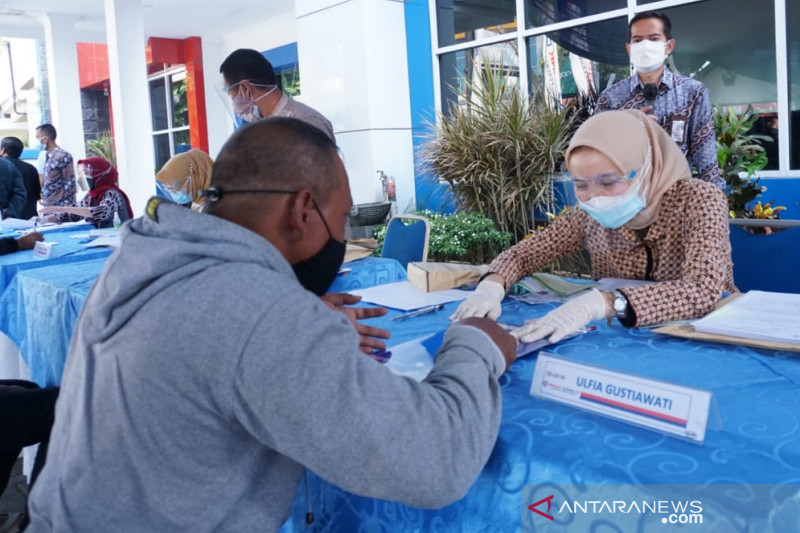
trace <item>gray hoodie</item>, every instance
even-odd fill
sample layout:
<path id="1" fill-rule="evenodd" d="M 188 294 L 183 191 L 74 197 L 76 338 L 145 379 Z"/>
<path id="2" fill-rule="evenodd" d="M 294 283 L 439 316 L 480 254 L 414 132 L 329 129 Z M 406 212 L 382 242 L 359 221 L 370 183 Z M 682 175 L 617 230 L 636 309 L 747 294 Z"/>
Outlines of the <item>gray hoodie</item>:
<path id="1" fill-rule="evenodd" d="M 288 262 L 267 240 L 231 222 L 163 203 L 153 213 L 123 226 L 121 248 L 113 255 L 86 300 L 69 349 L 47 463 L 32 492 L 30 506 L 32 521 L 29 531 L 132 532 L 276 531 L 288 517 L 304 466 L 349 492 L 424 507 L 440 507 L 460 498 L 468 490 L 488 458 L 497 434 L 502 404 L 497 380 L 505 365 L 499 351 L 484 332 L 468 326 L 451 326 L 430 376 L 422 383 L 398 376 L 358 351 L 358 337 L 343 315 L 333 311 L 299 285 Z"/>

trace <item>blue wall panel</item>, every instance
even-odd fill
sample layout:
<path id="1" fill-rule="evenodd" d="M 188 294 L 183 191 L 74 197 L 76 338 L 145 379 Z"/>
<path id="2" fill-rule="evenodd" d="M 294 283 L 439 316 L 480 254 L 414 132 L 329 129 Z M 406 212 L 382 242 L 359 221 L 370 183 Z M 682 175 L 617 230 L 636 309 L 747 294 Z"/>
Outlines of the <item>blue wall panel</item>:
<path id="1" fill-rule="evenodd" d="M 416 155 L 419 146 L 423 140 L 423 136 L 435 119 L 435 108 L 430 25 L 428 6 L 428 0 L 405 0 L 405 18 L 411 113 L 413 144 L 415 155 L 415 186 L 417 208 L 449 213 L 455 209 L 455 202 L 448 186 L 438 183 L 430 174 L 420 170 Z"/>

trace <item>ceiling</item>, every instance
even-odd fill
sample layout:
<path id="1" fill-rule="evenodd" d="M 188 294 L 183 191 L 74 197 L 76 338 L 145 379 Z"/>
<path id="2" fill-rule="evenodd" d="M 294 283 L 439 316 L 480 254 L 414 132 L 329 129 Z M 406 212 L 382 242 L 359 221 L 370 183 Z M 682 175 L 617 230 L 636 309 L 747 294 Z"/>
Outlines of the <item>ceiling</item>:
<path id="1" fill-rule="evenodd" d="M 190 36 L 221 36 L 254 23 L 294 11 L 294 0 L 271 0 L 256 3 L 251 0 L 147 0 L 141 0 L 146 37 L 184 38 Z M 0 37 L 15 37 L 44 38 L 44 33 L 39 18 L 44 13 L 71 15 L 76 17 L 76 29 L 80 40 L 104 41 L 105 29 L 104 0 L 0 0 Z"/>

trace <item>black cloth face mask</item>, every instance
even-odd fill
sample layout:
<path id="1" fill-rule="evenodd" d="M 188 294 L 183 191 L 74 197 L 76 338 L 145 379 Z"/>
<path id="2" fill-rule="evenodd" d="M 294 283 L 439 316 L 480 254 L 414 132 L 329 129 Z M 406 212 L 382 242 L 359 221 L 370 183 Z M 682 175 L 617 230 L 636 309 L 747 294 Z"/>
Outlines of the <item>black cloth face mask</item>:
<path id="1" fill-rule="evenodd" d="M 330 237 L 321 250 L 311 257 L 292 266 L 297 279 L 304 288 L 318 296 L 324 295 L 332 284 L 343 262 L 346 250 L 346 241 L 341 242 L 333 238 L 331 231 L 315 200 L 312 199 L 313 206 L 322 220 Z M 297 194 L 297 191 L 270 189 L 239 189 L 229 190 L 211 186 L 209 189 L 201 191 L 200 196 L 205 197 L 209 203 L 216 203 L 226 194 L 252 194 L 256 193 L 271 194 Z"/>
<path id="2" fill-rule="evenodd" d="M 343 262 L 346 250 L 346 242 L 340 242 L 334 238 L 324 217 L 314 200 L 314 206 L 321 218 L 330 237 L 321 250 L 311 257 L 292 266 L 297 279 L 304 288 L 318 296 L 324 295 L 332 284 Z"/>

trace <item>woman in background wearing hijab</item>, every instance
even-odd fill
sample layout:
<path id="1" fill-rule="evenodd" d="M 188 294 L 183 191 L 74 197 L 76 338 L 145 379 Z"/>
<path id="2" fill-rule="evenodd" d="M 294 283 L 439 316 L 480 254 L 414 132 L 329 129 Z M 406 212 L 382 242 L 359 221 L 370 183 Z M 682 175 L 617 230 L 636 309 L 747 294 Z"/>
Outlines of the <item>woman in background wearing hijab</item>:
<path id="1" fill-rule="evenodd" d="M 77 221 L 82 218 L 99 228 L 113 227 L 115 214 L 121 223 L 132 218 L 133 214 L 128 197 L 118 186 L 118 174 L 116 168 L 103 158 L 99 157 L 91 157 L 77 161 L 79 179 L 82 175 L 88 183 L 89 191 L 75 206 L 46 206 L 42 208 L 44 214 L 56 214 L 47 220 L 60 222 Z"/>
<path id="2" fill-rule="evenodd" d="M 198 149 L 192 149 L 186 152 L 177 154 L 168 160 L 156 176 L 158 190 L 163 195 L 180 205 L 191 206 L 193 211 L 201 212 L 204 206 L 205 197 L 200 196 L 200 191 L 208 189 L 210 185 L 211 172 L 213 161 L 206 153 Z"/>
<path id="3" fill-rule="evenodd" d="M 734 291 L 730 250 L 727 201 L 722 192 L 708 183 L 690 177 L 688 165 L 680 149 L 656 123 L 638 110 L 605 112 L 591 117 L 577 130 L 566 152 L 566 161 L 579 204 L 541 232 L 534 234 L 498 256 L 474 292 L 464 301 L 451 318 L 455 320 L 471 316 L 486 316 L 495 319 L 501 314 L 500 303 L 509 287 L 521 278 L 585 247 L 591 256 L 592 275 L 596 279 L 607 277 L 656 281 L 652 284 L 611 291 L 592 290 L 566 302 L 540 319 L 528 321 L 512 333 L 519 341 L 530 342 L 547 337 L 552 343 L 578 331 L 593 320 L 618 318 L 626 327 L 642 326 L 703 316 L 714 308 L 724 291 Z"/>

